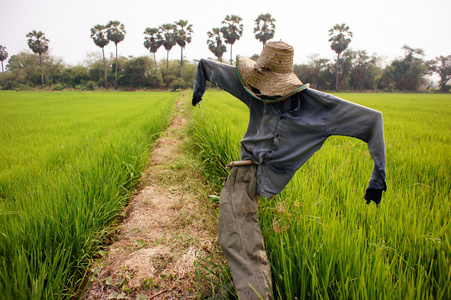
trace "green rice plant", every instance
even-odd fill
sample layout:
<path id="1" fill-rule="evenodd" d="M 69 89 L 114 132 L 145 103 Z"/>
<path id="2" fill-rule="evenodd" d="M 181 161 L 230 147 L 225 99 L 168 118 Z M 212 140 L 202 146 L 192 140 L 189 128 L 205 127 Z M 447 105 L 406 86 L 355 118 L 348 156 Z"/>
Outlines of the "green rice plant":
<path id="1" fill-rule="evenodd" d="M 138 182 L 146 164 L 150 147 L 158 135 L 169 123 L 174 100 L 180 94 L 170 93 L 30 93 L 18 93 L 2 92 L 0 96 L 1 144 L 6 146 L 0 149 L 1 160 L 0 185 L 1 200 L 0 207 L 0 288 L 3 299 L 57 299 L 74 297 L 85 274 L 90 261 L 101 245 L 113 222 L 121 212 L 130 194 Z"/>
<path id="2" fill-rule="evenodd" d="M 379 110 L 383 113 L 387 159 L 387 182 L 388 188 L 378 209 L 374 204 L 366 206 L 363 197 L 374 164 L 365 143 L 359 140 L 347 137 L 330 137 L 323 146 L 298 172 L 283 192 L 271 199 L 261 199 L 259 213 L 262 229 L 274 279 L 274 292 L 278 299 L 451 299 L 450 189 L 451 118 L 450 95 L 415 94 L 376 94 L 340 93 L 339 97 Z M 227 174 L 223 166 L 229 160 L 239 159 L 239 142 L 244 134 L 247 125 L 248 111 L 240 102 L 224 92 L 207 91 L 201 110 L 194 111 L 191 129 L 192 144 L 203 152 L 202 160 L 213 161 L 219 157 L 223 158 L 220 163 L 210 165 L 206 169 L 213 176 L 222 176 L 215 181 L 220 183 Z M 211 124 L 221 124 L 220 130 Z M 224 141 L 230 142 L 230 146 L 223 145 Z"/>
<path id="3" fill-rule="evenodd" d="M 239 104 L 229 101 L 229 95 L 220 91 L 209 92 L 210 97 L 215 99 L 215 106 L 205 105 L 202 104 L 192 116 L 188 129 L 188 134 L 192 142 L 193 152 L 196 153 L 203 162 L 205 178 L 214 184 L 220 186 L 228 173 L 224 167 L 228 162 L 240 159 L 240 141 L 245 132 L 247 122 L 249 117 L 242 113 L 246 107 L 244 104 Z"/>

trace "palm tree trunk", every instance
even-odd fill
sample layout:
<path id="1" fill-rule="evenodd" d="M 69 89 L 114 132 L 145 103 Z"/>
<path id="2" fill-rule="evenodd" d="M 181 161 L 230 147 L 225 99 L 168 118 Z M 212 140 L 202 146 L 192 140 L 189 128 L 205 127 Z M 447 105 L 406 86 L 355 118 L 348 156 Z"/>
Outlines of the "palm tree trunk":
<path id="1" fill-rule="evenodd" d="M 231 49 L 230 62 L 231 66 L 233 63 L 233 52 L 232 47 L 233 49 L 233 44 L 230 44 Z"/>
<path id="2" fill-rule="evenodd" d="M 43 73 L 42 60 L 41 53 L 39 53 L 40 64 L 41 72 L 41 78 L 42 88 L 44 88 L 44 78 Z"/>
<path id="3" fill-rule="evenodd" d="M 336 81 L 335 90 L 338 91 L 338 85 L 339 73 L 339 69 L 340 57 L 338 53 L 337 58 L 336 74 Z"/>
<path id="4" fill-rule="evenodd" d="M 108 89 L 107 76 L 106 65 L 104 51 L 104 47 L 102 47 L 103 61 L 104 68 L 105 84 L 105 89 Z"/>
<path id="5" fill-rule="evenodd" d="M 181 82 L 183 86 L 183 47 L 181 47 Z"/>
<path id="6" fill-rule="evenodd" d="M 3 61 L 1 61 L 2 67 L 2 73 L 4 73 Z"/>
<path id="7" fill-rule="evenodd" d="M 337 61 L 336 74 L 336 78 L 335 91 L 338 91 L 338 63 Z"/>
<path id="8" fill-rule="evenodd" d="M 115 89 L 117 89 L 117 71 L 118 67 L 117 60 L 117 43 L 116 46 L 116 59 L 115 66 L 116 64 L 115 73 Z"/>
<path id="9" fill-rule="evenodd" d="M 167 50 L 167 90 L 169 87 L 169 50 Z"/>
<path id="10" fill-rule="evenodd" d="M 157 86 L 159 89 L 159 83 L 158 72 L 157 65 L 156 56 L 156 52 L 154 52 L 154 56 L 155 68 L 155 73 Z"/>

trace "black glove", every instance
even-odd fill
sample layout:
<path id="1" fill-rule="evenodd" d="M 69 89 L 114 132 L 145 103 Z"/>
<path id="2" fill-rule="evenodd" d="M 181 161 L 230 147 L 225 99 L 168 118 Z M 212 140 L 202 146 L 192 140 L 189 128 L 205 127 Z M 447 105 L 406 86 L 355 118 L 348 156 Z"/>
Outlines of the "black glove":
<path id="1" fill-rule="evenodd" d="M 370 204 L 371 202 L 372 201 L 376 203 L 376 204 L 378 208 L 380 201 L 381 203 L 382 196 L 382 192 L 387 189 L 377 189 L 370 187 L 368 187 L 365 193 L 364 198 L 367 201 L 366 204 Z"/>
<path id="2" fill-rule="evenodd" d="M 192 105 L 195 106 L 201 101 L 202 101 L 202 97 L 200 96 L 193 95 L 192 101 Z"/>

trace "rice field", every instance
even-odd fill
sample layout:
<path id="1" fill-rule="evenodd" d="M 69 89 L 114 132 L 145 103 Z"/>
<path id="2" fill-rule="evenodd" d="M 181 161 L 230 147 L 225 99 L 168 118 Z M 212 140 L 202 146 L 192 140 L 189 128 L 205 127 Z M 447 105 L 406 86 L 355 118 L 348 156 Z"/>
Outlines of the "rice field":
<path id="1" fill-rule="evenodd" d="M 450 198 L 451 182 L 451 95 L 435 94 L 377 94 L 338 93 L 338 97 L 382 111 L 384 119 L 387 165 L 387 190 L 384 194 L 380 207 L 365 204 L 363 197 L 373 166 L 366 144 L 359 140 L 347 137 L 331 137 L 317 153 L 303 166 L 282 193 L 271 199 L 261 199 L 259 214 L 265 243 L 273 273 L 275 297 L 282 299 L 451 299 L 451 244 L 450 237 L 451 203 Z M 228 161 L 239 160 L 240 141 L 247 128 L 248 110 L 246 106 L 225 92 L 208 90 L 200 109 L 196 108 L 192 115 L 189 132 L 193 146 L 204 162 L 206 178 L 219 187 L 228 173 L 223 167 Z"/>
<path id="2" fill-rule="evenodd" d="M 135 92 L 131 93 L 43 92 L 2 92 L 0 94 L 0 289 L 0 299 L 57 299 L 74 297 L 78 291 L 90 261 L 109 232 L 109 227 L 118 217 L 141 176 L 146 164 L 150 147 L 161 131 L 169 124 L 175 100 L 181 93 Z"/>

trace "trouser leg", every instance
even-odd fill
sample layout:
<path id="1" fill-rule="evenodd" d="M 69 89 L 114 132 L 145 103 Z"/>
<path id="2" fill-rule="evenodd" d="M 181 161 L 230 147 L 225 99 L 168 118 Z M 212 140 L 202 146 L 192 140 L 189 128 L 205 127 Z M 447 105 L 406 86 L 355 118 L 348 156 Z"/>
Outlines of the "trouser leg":
<path id="1" fill-rule="evenodd" d="M 219 216 L 219 241 L 220 245 L 231 271 L 233 279 L 239 298 L 243 300 L 252 299 L 271 299 L 271 275 L 263 242 L 260 224 L 258 217 L 258 209 L 256 189 L 256 165 L 246 165 L 248 166 L 233 167 L 230 174 L 225 183 L 220 197 Z"/>

